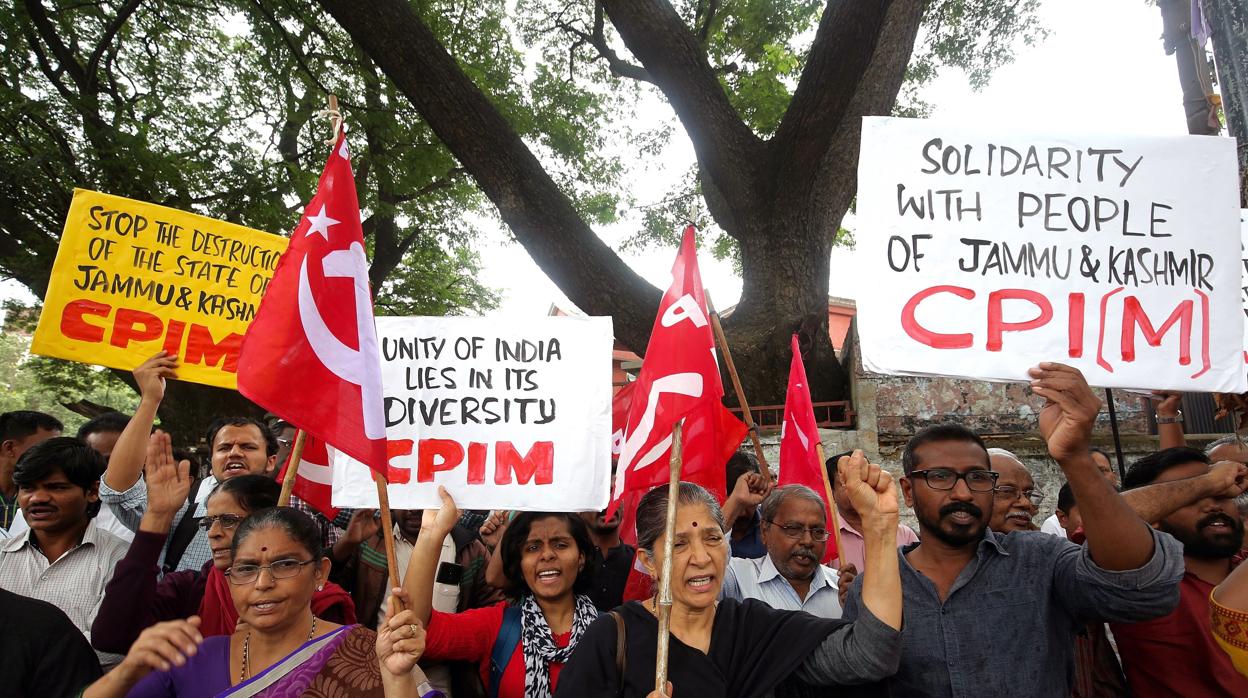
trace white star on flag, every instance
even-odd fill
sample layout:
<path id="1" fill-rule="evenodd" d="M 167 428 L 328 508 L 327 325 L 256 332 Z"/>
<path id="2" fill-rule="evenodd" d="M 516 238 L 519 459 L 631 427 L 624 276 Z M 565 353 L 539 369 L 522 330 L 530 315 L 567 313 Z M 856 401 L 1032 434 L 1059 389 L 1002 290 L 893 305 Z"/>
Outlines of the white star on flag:
<path id="1" fill-rule="evenodd" d="M 326 207 L 323 203 L 320 212 L 314 216 L 308 216 L 307 219 L 309 221 L 310 227 L 305 235 L 309 237 L 314 234 L 320 234 L 328 243 L 328 228 L 333 225 L 340 223 L 340 221 L 333 219 L 326 215 Z"/>

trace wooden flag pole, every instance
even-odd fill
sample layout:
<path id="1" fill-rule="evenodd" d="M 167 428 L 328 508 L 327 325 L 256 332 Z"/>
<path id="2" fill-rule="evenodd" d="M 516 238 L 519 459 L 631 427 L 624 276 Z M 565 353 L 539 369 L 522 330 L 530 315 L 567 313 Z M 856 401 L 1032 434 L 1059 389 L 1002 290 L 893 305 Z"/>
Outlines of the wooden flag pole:
<path id="1" fill-rule="evenodd" d="M 709 292 L 704 291 L 714 335 L 724 357 L 725 363 L 736 395 L 737 395 L 760 468 L 770 484 L 772 480 L 771 472 L 764 455 L 757 428 L 752 416 L 751 410 L 741 385 L 735 365 L 723 331 L 719 316 L 713 305 Z"/>
<path id="2" fill-rule="evenodd" d="M 842 546 L 839 524 L 839 517 L 833 494 L 830 478 L 826 464 L 825 453 L 821 441 L 816 443 L 816 452 L 822 474 L 829 510 L 829 518 L 836 546 L 838 563 L 842 561 L 844 550 Z"/>
<path id="3" fill-rule="evenodd" d="M 401 587 L 397 565 L 397 557 L 393 532 L 393 525 L 391 511 L 388 499 L 387 482 L 381 475 L 374 471 L 373 478 L 377 487 L 383 537 L 391 588 Z M 403 606 L 396 597 L 395 602 L 399 604 L 399 610 L 403 610 Z"/>
<path id="4" fill-rule="evenodd" d="M 666 687 L 668 668 L 671 612 L 672 608 L 672 557 L 674 553 L 674 541 L 680 477 L 682 465 L 683 431 L 683 419 L 673 427 L 669 464 L 669 486 L 666 520 L 663 563 L 661 567 L 657 607 L 658 621 L 658 636 L 656 660 L 656 690 L 662 693 Z"/>
<path id="5" fill-rule="evenodd" d="M 301 429 L 297 429 L 296 435 L 289 460 L 289 465 L 284 475 L 278 502 L 278 506 L 289 506 L 290 497 L 296 480 L 306 440 L 306 432 Z"/>

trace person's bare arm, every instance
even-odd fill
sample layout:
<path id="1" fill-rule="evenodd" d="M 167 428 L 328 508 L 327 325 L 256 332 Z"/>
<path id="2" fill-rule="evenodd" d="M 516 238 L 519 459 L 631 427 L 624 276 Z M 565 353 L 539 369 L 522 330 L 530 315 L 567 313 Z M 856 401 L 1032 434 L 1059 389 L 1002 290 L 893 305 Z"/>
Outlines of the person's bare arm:
<path id="1" fill-rule="evenodd" d="M 902 628 L 902 594 L 898 556 L 895 543 L 899 516 L 899 508 L 896 489 L 892 476 L 877 465 L 868 463 L 861 450 L 856 450 L 852 456 L 842 457 L 838 464 L 838 480 L 845 487 L 855 508 L 862 516 L 865 556 L 861 597 L 863 605 L 879 620 L 895 630 Z"/>
<path id="2" fill-rule="evenodd" d="M 177 360 L 162 351 L 150 358 L 134 370 L 133 374 L 141 395 L 141 402 L 113 448 L 103 479 L 108 487 L 118 492 L 123 492 L 134 486 L 142 472 L 149 439 L 159 406 L 163 398 L 166 378 L 176 378 Z"/>
<path id="3" fill-rule="evenodd" d="M 1046 362 L 1030 370 L 1032 391 L 1046 401 L 1040 412 L 1039 425 L 1050 454 L 1062 469 L 1080 507 L 1089 551 L 1095 564 L 1105 570 L 1116 571 L 1137 569 L 1149 561 L 1154 553 L 1153 537 L 1148 526 L 1099 471 L 1090 454 L 1092 428 L 1101 407 L 1100 401 L 1077 369 L 1063 364 Z"/>
<path id="4" fill-rule="evenodd" d="M 479 534 L 490 553 L 484 573 L 484 580 L 486 584 L 497 589 L 505 591 L 509 590 L 512 585 L 503 572 L 501 557 L 501 540 L 510 522 L 509 511 L 494 511 L 487 519 L 479 530 Z"/>
<path id="5" fill-rule="evenodd" d="M 1122 497 L 1141 519 L 1151 524 L 1157 522 L 1181 508 L 1207 497 L 1237 497 L 1248 488 L 1248 466 L 1234 461 L 1223 461 L 1213 465 L 1209 473 L 1196 477 L 1148 485 L 1123 492 Z"/>
<path id="6" fill-rule="evenodd" d="M 748 473 L 738 478 L 733 490 L 725 501 L 722 510 L 724 520 L 730 527 L 740 517 L 752 514 L 771 491 L 772 486 L 761 473 Z"/>
<path id="7" fill-rule="evenodd" d="M 403 580 L 403 588 L 411 598 L 411 609 L 419 623 L 427 627 L 432 610 L 433 588 L 442 545 L 446 536 L 450 534 L 459 518 L 459 512 L 452 497 L 443 487 L 438 486 L 443 506 L 437 510 L 424 509 L 421 529 Z"/>
<path id="8" fill-rule="evenodd" d="M 1183 394 L 1179 392 L 1165 391 L 1155 391 L 1150 399 L 1156 418 L 1168 420 L 1179 417 Z M 1157 426 L 1159 441 L 1159 450 L 1175 447 L 1187 446 L 1182 421 L 1164 422 L 1158 421 Z"/>
<path id="9" fill-rule="evenodd" d="M 1222 605 L 1230 609 L 1241 612 L 1248 612 L 1248 562 L 1239 565 L 1223 582 L 1216 587 L 1213 593 L 1214 599 Z"/>

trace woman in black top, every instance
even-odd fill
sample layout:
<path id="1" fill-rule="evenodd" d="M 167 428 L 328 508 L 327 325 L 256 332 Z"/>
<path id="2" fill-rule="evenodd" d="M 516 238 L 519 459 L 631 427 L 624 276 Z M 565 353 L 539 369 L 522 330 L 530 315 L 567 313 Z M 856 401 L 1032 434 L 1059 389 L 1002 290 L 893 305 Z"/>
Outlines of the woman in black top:
<path id="1" fill-rule="evenodd" d="M 864 611 L 855 622 L 816 618 L 801 611 L 778 611 L 753 598 L 742 602 L 718 598 L 729 553 L 719 506 L 708 492 L 694 483 L 680 483 L 672 571 L 673 602 L 668 676 L 675 695 L 691 698 L 753 698 L 804 694 L 811 687 L 874 683 L 896 672 L 900 658 L 901 592 L 895 541 L 899 505 L 891 476 L 856 453 L 842 460 L 839 477 L 863 518 L 867 568 L 862 576 Z M 623 605 L 612 614 L 602 616 L 589 627 L 561 676 L 556 698 L 618 695 L 627 698 L 667 698 L 654 689 L 657 625 L 656 598 Z M 653 577 L 662 567 L 668 487 L 662 485 L 643 496 L 637 512 L 639 556 Z M 617 617 L 624 621 L 625 651 L 617 655 Z M 865 686 L 854 695 L 875 693 Z"/>

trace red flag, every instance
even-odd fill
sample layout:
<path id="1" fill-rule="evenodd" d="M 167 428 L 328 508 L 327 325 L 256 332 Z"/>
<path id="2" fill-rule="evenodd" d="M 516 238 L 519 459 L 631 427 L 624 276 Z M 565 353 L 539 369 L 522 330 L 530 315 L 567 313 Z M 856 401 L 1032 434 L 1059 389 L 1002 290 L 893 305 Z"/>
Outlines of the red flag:
<path id="1" fill-rule="evenodd" d="M 832 533 L 831 507 L 835 505 L 829 498 L 825 466 L 816 447 L 820 440 L 805 372 L 798 344 L 798 338 L 795 333 L 792 338 L 792 359 L 786 399 L 780 446 L 778 484 L 782 486 L 792 484 L 804 485 L 815 491 L 824 501 L 827 514 L 826 529 Z M 822 562 L 826 564 L 838 556 L 834 536 L 829 538 Z"/>
<path id="2" fill-rule="evenodd" d="M 682 479 L 703 485 L 722 501 L 725 495 L 724 463 L 743 439 L 748 429 L 722 406 L 723 391 L 714 351 L 714 341 L 696 258 L 693 226 L 686 227 L 680 250 L 673 268 L 673 283 L 661 301 L 639 377 L 635 381 L 617 470 L 613 508 L 626 491 L 642 492 L 668 481 L 668 466 L 672 429 L 676 422 L 685 417 Z"/>
<path id="3" fill-rule="evenodd" d="M 241 345 L 237 384 L 242 394 L 273 413 L 302 428 L 309 434 L 365 464 L 384 477 L 387 471 L 385 426 L 379 355 L 358 202 L 344 134 L 339 136 L 321 176 L 315 196 L 308 203 Z"/>
<path id="4" fill-rule="evenodd" d="M 332 486 L 332 458 L 325 444 L 314 437 L 307 436 L 292 493 L 331 521 L 337 517 L 339 511 L 331 504 Z M 290 464 L 289 456 L 276 479 L 281 483 Z"/>

